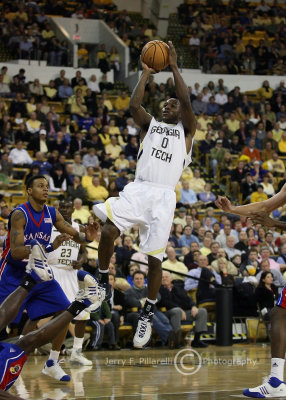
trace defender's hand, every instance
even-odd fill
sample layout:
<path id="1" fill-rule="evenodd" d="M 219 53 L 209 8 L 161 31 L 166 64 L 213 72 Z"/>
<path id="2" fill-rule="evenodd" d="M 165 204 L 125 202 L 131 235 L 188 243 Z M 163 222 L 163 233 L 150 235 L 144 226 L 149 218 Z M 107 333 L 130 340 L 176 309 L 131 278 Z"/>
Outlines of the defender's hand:
<path id="1" fill-rule="evenodd" d="M 252 220 L 253 223 L 260 223 L 265 226 L 272 227 L 276 226 L 275 225 L 275 220 L 270 217 L 267 213 L 253 213 L 252 216 L 248 217 Z"/>
<path id="2" fill-rule="evenodd" d="M 233 207 L 230 201 L 226 197 L 218 196 L 218 200 L 215 201 L 216 206 L 226 212 L 232 213 L 231 212 Z"/>
<path id="3" fill-rule="evenodd" d="M 177 54 L 174 46 L 172 42 L 170 41 L 168 41 L 169 51 L 169 63 L 170 67 L 178 66 L 177 65 Z"/>
<path id="4" fill-rule="evenodd" d="M 60 247 L 63 242 L 69 240 L 73 238 L 69 235 L 65 233 L 62 234 L 58 235 L 53 242 L 53 249 L 55 250 L 59 247 Z"/>
<path id="5" fill-rule="evenodd" d="M 91 241 L 95 240 L 97 231 L 98 231 L 100 226 L 98 222 L 95 222 L 91 224 L 86 226 L 85 229 L 86 240 Z"/>

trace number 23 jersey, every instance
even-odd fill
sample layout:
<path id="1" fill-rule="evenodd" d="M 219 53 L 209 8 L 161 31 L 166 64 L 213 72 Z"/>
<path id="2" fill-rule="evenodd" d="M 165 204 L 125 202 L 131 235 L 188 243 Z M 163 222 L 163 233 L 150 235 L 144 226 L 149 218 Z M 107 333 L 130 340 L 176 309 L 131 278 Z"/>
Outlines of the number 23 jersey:
<path id="1" fill-rule="evenodd" d="M 174 188 L 179 180 L 184 168 L 191 162 L 191 149 L 188 155 L 186 152 L 185 133 L 181 120 L 175 125 L 167 124 L 163 122 L 159 122 L 153 118 L 152 119 L 149 128 L 140 146 L 137 158 L 136 179 L 162 185 L 170 186 Z"/>
<path id="2" fill-rule="evenodd" d="M 67 240 L 62 243 L 62 245 L 52 252 L 47 254 L 48 260 L 49 265 L 54 266 L 65 269 L 73 269 L 72 264 L 73 261 L 77 261 L 80 247 L 80 245 L 72 240 Z M 54 226 L 53 226 L 51 237 L 51 244 L 54 240 L 60 233 Z M 79 226 L 76 222 L 72 222 L 72 226 L 79 232 Z"/>

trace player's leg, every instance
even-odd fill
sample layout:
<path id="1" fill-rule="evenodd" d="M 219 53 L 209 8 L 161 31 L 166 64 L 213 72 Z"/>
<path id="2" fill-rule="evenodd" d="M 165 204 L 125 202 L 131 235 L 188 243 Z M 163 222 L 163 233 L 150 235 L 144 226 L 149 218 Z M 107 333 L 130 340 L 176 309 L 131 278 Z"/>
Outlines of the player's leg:
<path id="1" fill-rule="evenodd" d="M 286 397 L 286 384 L 283 382 L 284 378 L 284 370 L 286 346 L 286 311 L 284 297 L 285 299 L 285 288 L 284 288 L 278 300 L 277 304 L 281 303 L 280 306 L 275 306 L 272 310 L 270 315 L 271 327 L 271 369 L 269 378 L 259 386 L 253 388 L 245 389 L 243 393 L 245 396 L 254 398 L 261 397 L 259 398 L 268 397 Z"/>
<path id="2" fill-rule="evenodd" d="M 24 301 L 28 295 L 29 291 L 22 287 L 18 287 L 15 291 L 10 294 L 3 302 L 0 307 L 0 331 L 1 331 L 11 322 L 15 319 Z"/>
<path id="3" fill-rule="evenodd" d="M 75 362 L 86 366 L 92 365 L 92 361 L 83 356 L 82 351 L 85 330 L 86 324 L 86 320 L 75 320 L 75 333 L 73 346 L 72 353 L 70 359 L 71 362 Z"/>
<path id="4" fill-rule="evenodd" d="M 148 256 L 148 296 L 140 316 L 137 327 L 133 342 L 134 347 L 141 348 L 147 345 L 151 338 L 152 330 L 151 324 L 153 319 L 156 300 L 161 284 L 162 277 L 162 273 L 161 260 L 152 256 Z"/>
<path id="5" fill-rule="evenodd" d="M 98 252 L 99 264 L 99 282 L 101 283 L 108 284 L 108 271 L 110 260 L 114 252 L 114 242 L 116 238 L 120 235 L 120 231 L 111 221 L 107 219 L 102 229 L 101 236 L 99 244 Z"/>
<path id="6" fill-rule="evenodd" d="M 98 288 L 99 286 L 97 280 L 89 274 L 82 271 L 78 271 L 82 273 L 81 276 L 85 289 L 81 285 L 81 289 L 78 294 L 75 301 L 62 313 L 37 330 L 30 333 L 18 340 L 15 344 L 26 353 L 29 353 L 35 349 L 49 342 L 61 331 L 81 312 L 88 307 L 94 307 L 94 311 L 100 307 L 102 301 L 98 293 Z"/>

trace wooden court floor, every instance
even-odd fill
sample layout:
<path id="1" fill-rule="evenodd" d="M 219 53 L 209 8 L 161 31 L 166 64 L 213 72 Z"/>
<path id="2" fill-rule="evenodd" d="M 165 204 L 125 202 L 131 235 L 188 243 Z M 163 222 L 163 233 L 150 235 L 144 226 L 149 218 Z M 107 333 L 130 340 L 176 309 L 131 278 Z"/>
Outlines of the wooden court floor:
<path id="1" fill-rule="evenodd" d="M 125 399 L 160 400 L 204 400 L 245 398 L 242 394 L 242 390 L 247 387 L 252 387 L 262 383 L 262 378 L 269 374 L 270 356 L 270 346 L 263 344 L 236 344 L 231 347 L 218 347 L 211 345 L 206 349 L 195 351 L 191 348 L 185 348 L 178 350 L 168 350 L 164 349 L 105 351 L 84 353 L 93 361 L 93 367 L 85 367 L 70 365 L 67 357 L 62 365 L 66 372 L 71 373 L 71 383 L 57 382 L 42 374 L 41 370 L 46 359 L 44 356 L 30 356 L 24 367 L 21 377 L 10 391 L 24 399 L 35 400 L 45 399 L 54 400 L 95 400 L 100 399 L 121 400 Z"/>

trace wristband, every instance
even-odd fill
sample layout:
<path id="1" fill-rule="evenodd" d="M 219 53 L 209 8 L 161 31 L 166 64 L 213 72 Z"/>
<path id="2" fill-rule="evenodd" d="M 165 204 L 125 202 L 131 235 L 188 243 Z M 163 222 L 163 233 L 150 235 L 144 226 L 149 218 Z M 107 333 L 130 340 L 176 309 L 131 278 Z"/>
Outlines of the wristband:
<path id="1" fill-rule="evenodd" d="M 49 253 L 54 251 L 53 244 L 52 243 L 48 244 L 46 247 L 45 245 L 45 249 L 46 253 Z"/>

